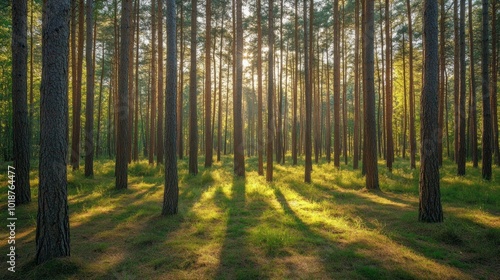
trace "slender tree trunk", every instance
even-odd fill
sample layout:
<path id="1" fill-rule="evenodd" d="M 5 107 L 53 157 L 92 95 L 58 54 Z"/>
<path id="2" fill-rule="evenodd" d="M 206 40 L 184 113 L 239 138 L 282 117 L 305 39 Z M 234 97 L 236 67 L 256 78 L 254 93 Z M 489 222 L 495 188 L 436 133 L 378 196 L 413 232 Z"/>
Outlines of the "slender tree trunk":
<path id="1" fill-rule="evenodd" d="M 243 132 L 242 107 L 243 74 L 243 67 L 242 63 L 243 57 L 243 29 L 242 6 L 242 0 L 236 0 L 236 81 L 233 105 L 234 137 L 234 171 L 236 176 L 245 177 L 245 172 L 244 151 Z"/>
<path id="2" fill-rule="evenodd" d="M 267 94 L 268 98 L 267 107 L 268 111 L 267 134 L 267 160 L 266 177 L 266 181 L 271 182 L 273 179 L 273 145 L 274 129 L 273 108 L 274 86 L 274 12 L 273 14 L 274 7 L 273 0 L 269 0 L 269 17 L 268 28 L 269 32 L 268 39 L 268 80 L 267 78 L 268 86 L 268 92 Z"/>
<path id="3" fill-rule="evenodd" d="M 460 80 L 459 89 L 459 127 L 458 150 L 457 160 L 458 164 L 457 175 L 465 175 L 466 151 L 466 114 L 465 110 L 466 98 L 466 75 L 465 52 L 465 0 L 460 0 L 460 38 L 459 42 L 460 48 L 460 75 L 459 82 Z"/>
<path id="4" fill-rule="evenodd" d="M 77 81 L 75 94 L 73 102 L 73 118 L 72 145 L 71 162 L 73 170 L 79 169 L 80 151 L 80 142 L 81 120 L 81 97 L 82 79 L 83 57 L 84 33 L 84 0 L 79 0 L 78 33 L 78 40 L 77 75 Z"/>
<path id="5" fill-rule="evenodd" d="M 156 152 L 157 156 L 157 164 L 164 164 L 164 138 L 163 140 L 164 132 L 164 107 L 165 103 L 164 101 L 164 97 L 163 60 L 163 18 L 164 20 L 163 11 L 163 0 L 158 0 L 158 52 L 158 101 L 157 105 L 158 109 L 158 115 L 156 128 L 157 128 Z"/>
<path id="6" fill-rule="evenodd" d="M 297 152 L 298 154 L 297 148 L 298 144 L 297 137 L 298 132 L 297 121 L 297 113 L 298 101 L 297 97 L 298 93 L 298 82 L 299 74 L 298 76 L 299 60 L 299 53 L 298 30 L 298 0 L 295 0 L 294 7 L 294 35 L 295 57 L 294 79 L 293 94 L 293 113 L 292 136 L 292 157 L 293 165 L 297 165 Z"/>
<path id="7" fill-rule="evenodd" d="M 490 101 L 489 82 L 489 62 L 488 58 L 489 34 L 488 26 L 489 22 L 488 17 L 488 0 L 482 0 L 482 92 L 483 114 L 483 122 L 482 145 L 483 145 L 482 152 L 482 177 L 487 180 L 491 180 L 492 172 L 492 153 L 490 144 L 492 131 L 489 129 L 492 125 Z M 492 29 L 497 28 L 494 25 Z M 494 12 L 492 17 L 495 17 Z"/>
<path id="8" fill-rule="evenodd" d="M 393 113 L 392 80 L 392 62 L 391 58 L 392 50 L 392 38 L 390 22 L 390 7 L 389 0 L 386 0 L 385 3 L 386 37 L 386 102 L 385 115 L 386 119 L 385 121 L 386 131 L 386 143 L 387 147 L 386 152 L 386 163 L 389 171 L 393 170 L 392 169 L 392 164 L 394 160 L 394 149 L 393 128 L 392 124 L 393 118 Z"/>
<path id="9" fill-rule="evenodd" d="M 134 70 L 133 72 L 134 64 L 134 45 L 135 25 L 134 21 L 135 17 L 135 10 L 137 7 L 135 6 L 132 12 L 131 25 L 128 36 L 130 41 L 128 52 L 129 58 L 129 63 L 127 67 L 129 67 L 128 72 L 128 88 L 129 92 L 128 101 L 129 105 L 128 108 L 129 112 L 128 113 L 129 117 L 128 128 L 128 144 L 127 149 L 128 163 L 131 163 L 133 154 L 132 153 L 133 134 L 134 114 L 134 102 L 135 104 L 134 96 L 133 92 L 134 92 L 133 86 L 134 88 Z M 137 1 L 133 0 L 134 4 Z"/>
<path id="10" fill-rule="evenodd" d="M 409 39 L 409 99 L 410 114 L 409 121 L 409 129 L 410 151 L 410 160 L 411 170 L 416 168 L 415 158 L 416 154 L 416 144 L 415 121 L 415 108 L 414 85 L 414 81 L 413 68 L 414 70 L 413 61 L 413 38 L 411 10 L 410 0 L 406 0 L 407 6 L 408 25 Z"/>
<path id="11" fill-rule="evenodd" d="M 403 93 L 404 99 L 403 103 L 404 109 L 404 116 L 403 133 L 403 137 L 402 158 L 404 159 L 406 156 L 406 146 L 407 126 L 408 120 L 407 116 L 408 116 L 407 101 L 407 97 L 406 76 L 406 63 L 405 42 L 405 35 L 403 32 L 402 37 L 402 44 L 403 66 Z"/>
<path id="12" fill-rule="evenodd" d="M 446 18 L 445 9 L 445 0 L 440 0 L 440 18 L 439 22 L 440 28 L 440 47 L 439 54 L 440 60 L 439 89 L 438 129 L 438 155 L 439 165 L 442 166 L 443 160 L 443 137 L 444 115 L 444 106 L 447 106 L 444 102 L 445 92 L 445 82 L 444 84 L 445 76 L 444 78 L 446 65 L 445 56 L 446 41 L 445 40 L 445 22 Z"/>
<path id="13" fill-rule="evenodd" d="M 470 92 L 469 105 L 470 103 L 469 114 L 470 121 L 469 124 L 469 135 L 470 147 L 473 163 L 473 167 L 478 167 L 478 162 L 477 139 L 477 129 L 476 124 L 477 120 L 476 113 L 476 86 L 474 68 L 474 47 L 473 38 L 472 7 L 472 0 L 469 0 L 469 18 L 469 40 L 470 62 L 470 83 L 469 81 Z"/>
<path id="14" fill-rule="evenodd" d="M 177 131 L 176 120 L 177 69 L 176 34 L 176 5 L 175 0 L 167 0 L 166 5 L 166 11 L 167 15 L 166 19 L 167 43 L 167 68 L 166 91 L 166 111 L 165 132 L 168 137 L 165 137 L 165 181 L 164 198 L 162 211 L 162 215 L 170 215 L 177 214 L 178 210 L 178 197 L 179 193 L 178 182 L 177 159 L 176 154 L 176 129 Z"/>
<path id="15" fill-rule="evenodd" d="M 12 89 L 13 123 L 13 142 L 14 170 L 9 169 L 9 177 L 12 170 L 15 174 L 12 185 L 15 185 L 15 205 L 27 203 L 31 201 L 31 196 L 29 176 L 30 166 L 30 148 L 28 115 L 27 94 L 27 58 L 28 54 L 27 41 L 27 0 L 12 1 L 12 43 L 11 47 L 12 53 Z M 64 127 L 62 132 L 66 132 Z"/>
<path id="16" fill-rule="evenodd" d="M 136 40 L 136 46 L 135 69 L 135 102 L 134 107 L 135 105 L 134 122 L 135 122 L 134 126 L 133 159 L 136 163 L 139 159 L 139 137 L 138 133 L 139 117 L 139 106 L 140 102 L 139 97 L 139 51 L 140 47 L 139 45 L 140 41 L 139 36 L 139 28 L 140 20 L 139 16 L 140 10 L 140 0 L 136 0 L 136 6 L 135 10 L 136 14 L 135 24 Z"/>
<path id="17" fill-rule="evenodd" d="M 421 99 L 421 160 L 419 186 L 420 195 L 419 206 L 419 221 L 424 222 L 443 222 L 443 213 L 440 198 L 438 150 L 438 134 L 437 132 L 438 110 L 438 6 L 437 1 L 428 0 L 424 0 L 423 37 L 425 57 L 424 58 L 424 81 Z"/>
<path id="18" fill-rule="evenodd" d="M 40 117 L 40 163 L 38 197 L 38 208 L 36 238 L 36 262 L 40 264 L 54 258 L 70 256 L 70 243 L 67 195 L 67 169 L 66 165 L 68 148 L 68 137 L 67 130 L 68 116 L 67 112 L 68 104 L 68 64 L 69 20 L 70 0 L 47 0 L 43 2 L 42 37 L 42 71 Z"/>
<path id="19" fill-rule="evenodd" d="M 347 97 L 346 93 L 347 89 L 347 80 L 346 76 L 347 70 L 346 56 L 345 27 L 345 0 L 342 5 L 342 58 L 343 68 L 342 95 L 343 101 L 342 99 L 343 125 L 343 148 L 344 162 L 346 166 L 348 163 L 347 152 L 348 144 L 347 115 Z"/>
<path id="20" fill-rule="evenodd" d="M 334 0 L 333 4 L 334 30 L 334 91 L 333 95 L 334 103 L 334 166 L 339 168 L 340 164 L 340 140 L 341 142 L 340 133 L 340 66 L 340 26 L 338 0 Z"/>
<path id="21" fill-rule="evenodd" d="M 354 66 L 354 135 L 353 144 L 354 148 L 353 153 L 353 169 L 358 169 L 358 163 L 360 151 L 359 147 L 360 137 L 360 108 L 361 104 L 360 104 L 359 67 L 359 4 L 360 0 L 355 0 L 355 43 Z"/>
<path id="22" fill-rule="evenodd" d="M 327 85 L 326 86 L 326 133 L 325 141 L 326 149 L 325 148 L 327 162 L 330 163 L 331 161 L 331 114 L 330 101 L 330 73 L 329 56 L 328 51 L 327 49 L 326 60 L 326 72 L 327 70 L 326 81 Z"/>
<path id="23" fill-rule="evenodd" d="M 156 14 L 156 1 L 152 0 L 151 5 L 151 15 L 152 35 L 151 44 L 152 52 L 151 65 L 152 69 L 151 74 L 151 94 L 150 115 L 149 122 L 150 120 L 149 133 L 149 149 L 148 153 L 150 165 L 154 164 L 154 156 L 156 153 L 155 135 L 156 129 L 156 110 L 157 88 L 157 62 L 156 58 L 157 54 L 156 43 L 157 43 L 156 38 L 157 33 L 156 28 L 157 23 Z"/>
<path id="24" fill-rule="evenodd" d="M 31 0 L 30 17 L 30 80 L 29 85 L 30 83 L 29 102 L 29 133 L 28 138 L 30 142 L 30 152 L 34 152 L 32 147 L 35 142 L 33 139 L 34 133 L 34 94 L 33 88 L 34 88 L 34 49 L 34 15 L 34 0 Z"/>
<path id="25" fill-rule="evenodd" d="M 365 112 L 364 116 L 365 138 L 365 148 L 366 184 L 366 188 L 369 190 L 379 190 L 376 142 L 377 142 L 375 124 L 375 101 L 374 78 L 374 5 L 373 1 L 365 0 L 365 12 L 364 23 L 365 27 L 364 36 L 363 64 L 364 68 L 363 72 L 365 76 L 364 90 Z"/>
<path id="26" fill-rule="evenodd" d="M 92 177 L 94 172 L 93 173 L 94 140 L 93 136 L 94 120 L 94 66 L 91 55 L 93 50 L 93 0 L 87 0 L 86 9 L 86 76 L 86 84 L 87 92 L 85 124 L 85 177 Z"/>
<path id="27" fill-rule="evenodd" d="M 206 19 L 205 52 L 205 136 L 205 167 L 211 167 L 213 159 L 213 147 L 210 117 L 211 109 L 211 68 L 211 61 L 210 57 L 211 45 L 211 19 L 212 15 L 211 8 L 212 3 L 211 0 L 206 0 Z"/>
<path id="28" fill-rule="evenodd" d="M 263 92 L 262 77 L 262 29 L 261 25 L 262 21 L 262 17 L 261 0 L 257 0 L 257 57 L 257 85 L 258 103 L 257 107 L 258 115 L 257 129 L 258 133 L 257 147 L 258 155 L 258 174 L 263 176 L 263 160 L 264 142 L 263 119 L 263 112 L 262 114 L 263 107 L 262 90 Z"/>
<path id="29" fill-rule="evenodd" d="M 184 30 L 183 32 L 184 20 L 183 3 L 181 0 L 180 5 L 180 50 L 179 77 L 180 75 L 179 81 L 179 85 L 177 96 L 177 109 L 176 107 L 177 113 L 177 151 L 179 159 L 183 160 L 183 149 L 184 151 L 183 142 L 183 99 L 184 77 L 184 69 L 183 71 L 184 63 Z"/>
<path id="30" fill-rule="evenodd" d="M 123 0 L 122 5 L 122 12 L 120 26 L 121 31 L 120 52 L 119 77 L 118 88 L 119 92 L 118 99 L 118 116 L 117 139 L 117 149 L 115 173 L 116 179 L 116 189 L 127 189 L 127 184 L 128 152 L 127 150 L 128 143 L 128 97 L 129 93 L 128 86 L 128 71 L 129 59 L 130 59 L 128 51 L 130 43 L 129 29 L 131 28 L 130 18 L 132 7 L 132 0 Z"/>
<path id="31" fill-rule="evenodd" d="M 459 95 L 460 77 L 459 79 L 460 71 L 460 47 L 459 43 L 460 39 L 459 34 L 459 28 L 458 5 L 458 0 L 454 0 L 454 53 L 454 73 L 453 77 L 454 81 L 454 161 L 458 164 L 458 152 L 459 148 L 458 144 L 459 140 Z"/>
<path id="32" fill-rule="evenodd" d="M 311 183 L 312 159 L 311 131 L 312 125 L 311 121 L 312 117 L 312 98 L 309 67 L 310 69 L 309 61 L 308 42 L 309 38 L 308 29 L 308 25 L 313 23 L 308 22 L 307 15 L 307 0 L 304 0 L 303 14 L 304 26 L 304 67 L 305 77 L 304 81 L 305 85 L 305 93 L 304 91 L 305 99 L 305 140 L 305 183 Z"/>
<path id="33" fill-rule="evenodd" d="M 492 138 L 493 142 L 493 149 L 495 157 L 494 161 L 495 161 L 497 166 L 500 166 L 500 157 L 499 138 L 498 115 L 497 86 L 498 64 L 497 36 L 496 23 L 497 6 L 497 1 L 492 1 L 492 33 L 491 37 L 492 41 L 492 63 L 491 61 L 492 66 L 491 71 L 492 71 L 491 80 L 491 91 L 490 99 L 491 113 L 493 132 Z"/>
<path id="34" fill-rule="evenodd" d="M 102 105 L 102 101 L 103 85 L 105 61 L 104 56 L 105 58 L 105 41 L 104 43 L 103 41 L 101 50 L 102 54 L 101 60 L 102 62 L 101 67 L 101 71 L 99 89 L 98 113 L 98 115 L 96 133 L 96 142 L 95 157 L 98 158 L 100 153 L 100 129 L 101 125 Z"/>
<path id="35" fill-rule="evenodd" d="M 196 40 L 197 28 L 197 20 L 191 20 L 191 52 L 190 77 L 190 81 L 189 110 L 190 114 L 189 123 L 190 123 L 189 130 L 189 173 L 196 175 L 198 172 L 197 154 L 198 150 L 198 136 L 197 113 L 197 107 L 196 70 L 196 48 L 197 44 Z M 197 0 L 192 0 L 192 4 L 191 19 L 197 19 Z"/>

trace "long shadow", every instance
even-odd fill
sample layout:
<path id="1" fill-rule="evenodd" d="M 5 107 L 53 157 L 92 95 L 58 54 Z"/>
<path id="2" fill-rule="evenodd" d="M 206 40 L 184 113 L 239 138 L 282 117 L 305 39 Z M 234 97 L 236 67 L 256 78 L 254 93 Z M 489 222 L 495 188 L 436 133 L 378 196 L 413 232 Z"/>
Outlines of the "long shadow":
<path id="1" fill-rule="evenodd" d="M 232 199 L 226 199 L 219 197 L 224 195 L 220 193 L 214 198 L 219 207 L 228 211 L 227 228 L 219 259 L 220 261 L 216 274 L 215 279 L 265 279 L 269 278 L 259 267 L 254 255 L 248 248 L 248 231 L 252 225 L 251 218 L 252 214 L 248 211 L 246 203 L 246 179 L 242 178 L 234 177 L 232 184 Z"/>

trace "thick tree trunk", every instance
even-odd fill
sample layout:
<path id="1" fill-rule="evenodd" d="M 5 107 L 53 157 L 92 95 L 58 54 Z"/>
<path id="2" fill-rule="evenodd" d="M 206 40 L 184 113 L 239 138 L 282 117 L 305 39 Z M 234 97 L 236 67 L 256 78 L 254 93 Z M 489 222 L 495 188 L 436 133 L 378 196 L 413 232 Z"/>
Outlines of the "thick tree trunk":
<path id="1" fill-rule="evenodd" d="M 492 139 L 491 138 L 492 131 L 489 129 L 492 125 L 490 101 L 489 82 L 489 61 L 488 56 L 489 54 L 488 49 L 489 45 L 488 18 L 488 0 L 482 0 L 482 92 L 483 114 L 482 153 L 482 177 L 487 180 L 491 180 L 492 172 L 492 153 L 490 144 Z M 495 26 L 492 27 L 494 30 Z M 495 14 L 493 14 L 494 18 Z"/>
<path id="2" fill-rule="evenodd" d="M 364 116 L 365 138 L 365 151 L 366 181 L 366 188 L 369 190 L 378 190 L 379 188 L 376 145 L 377 141 L 376 135 L 375 116 L 375 101 L 374 78 L 374 5 L 373 1 L 365 0 L 365 11 L 364 24 L 365 26 L 363 48 L 363 70 L 365 77 L 364 90 L 365 112 Z"/>
<path id="3" fill-rule="evenodd" d="M 130 43 L 129 29 L 131 28 L 130 19 L 132 7 L 132 0 L 123 0 L 122 5 L 122 12 L 120 26 L 121 37 L 120 46 L 119 82 L 118 83 L 118 111 L 117 144 L 117 150 L 115 170 L 116 184 L 116 189 L 127 189 L 128 147 L 128 112 L 128 97 L 129 93 L 128 86 L 128 73 L 129 55 L 128 51 Z"/>
<path id="4" fill-rule="evenodd" d="M 68 138 L 67 129 L 68 117 L 67 113 L 68 109 L 68 60 L 69 24 L 70 0 L 46 0 L 43 4 L 42 35 L 42 71 L 40 117 L 40 161 L 38 199 L 38 207 L 36 237 L 36 262 L 39 264 L 54 258 L 70 256 L 70 248 L 69 223 L 67 196 L 67 169 L 66 165 L 68 148 Z"/>
<path id="5" fill-rule="evenodd" d="M 85 177 L 92 177 L 94 172 L 93 171 L 94 142 L 93 134 L 94 122 L 94 65 L 92 60 L 93 38 L 93 0 L 87 0 L 86 7 L 86 83 L 86 87 L 87 91 L 86 98 L 85 132 Z"/>
<path id="6" fill-rule="evenodd" d="M 165 132 L 168 137 L 165 137 L 165 188 L 162 215 L 172 215 L 178 213 L 178 197 L 179 193 L 178 184 L 177 158 L 176 153 L 176 129 L 177 131 L 176 120 L 177 68 L 176 33 L 176 13 L 175 0 L 167 0 L 166 5 L 166 12 L 167 50 L 167 64 L 166 95 L 166 111 Z"/>
<path id="7" fill-rule="evenodd" d="M 11 47 L 12 51 L 12 95 L 13 117 L 13 144 L 14 166 L 15 177 L 14 178 L 16 188 L 15 202 L 17 205 L 27 203 L 31 201 L 31 196 L 29 176 L 30 166 L 30 148 L 28 115 L 27 94 L 27 58 L 28 54 L 27 35 L 27 0 L 12 1 L 12 43 Z M 66 132 L 65 126 L 62 131 Z"/>
<path id="8" fill-rule="evenodd" d="M 191 20 L 191 53 L 190 76 L 189 99 L 189 145 L 189 173 L 195 175 L 198 173 L 197 153 L 198 153 L 198 135 L 197 112 L 197 102 L 196 73 L 196 64 L 197 56 L 196 58 L 197 37 L 196 39 L 197 31 L 197 20 Z M 197 19 L 197 0 L 192 0 L 192 4 L 191 19 Z"/>
<path id="9" fill-rule="evenodd" d="M 437 125 L 438 117 L 438 44 L 438 8 L 437 1 L 429 0 L 424 0 L 423 24 L 424 60 L 424 81 L 421 99 L 421 159 L 419 189 L 420 193 L 419 208 L 419 221 L 424 222 L 443 222 L 443 217 L 442 208 L 440 200 L 439 173 L 438 150 L 438 129 Z"/>

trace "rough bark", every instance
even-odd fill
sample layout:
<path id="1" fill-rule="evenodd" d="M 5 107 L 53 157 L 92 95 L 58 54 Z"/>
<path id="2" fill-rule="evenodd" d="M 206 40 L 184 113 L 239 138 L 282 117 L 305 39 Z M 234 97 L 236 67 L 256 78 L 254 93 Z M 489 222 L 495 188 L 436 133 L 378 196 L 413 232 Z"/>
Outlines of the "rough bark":
<path id="1" fill-rule="evenodd" d="M 439 89 L 438 126 L 438 155 L 439 165 L 442 166 L 443 158 L 443 140 L 444 118 L 444 106 L 446 106 L 444 98 L 446 93 L 445 88 L 445 49 L 446 45 L 445 36 L 445 16 L 446 18 L 445 9 L 445 5 L 444 0 L 440 0 L 440 18 L 439 22 L 440 28 L 440 47 L 439 54 L 440 60 Z"/>
<path id="2" fill-rule="evenodd" d="M 424 81 L 421 99 L 421 160 L 419 186 L 420 199 L 419 200 L 419 221 L 424 222 L 443 222 L 443 214 L 440 199 L 439 174 L 438 149 L 438 129 L 437 125 L 438 117 L 438 76 L 439 72 L 438 65 L 438 6 L 437 1 L 429 0 L 424 0 L 423 25 L 424 59 Z"/>
<path id="3" fill-rule="evenodd" d="M 85 177 L 92 177 L 93 175 L 94 137 L 93 139 L 94 119 L 94 67 L 91 55 L 93 51 L 93 0 L 87 0 L 86 7 L 86 76 L 86 89 L 87 87 L 86 99 L 85 132 Z"/>
<path id="4" fill-rule="evenodd" d="M 158 99 L 157 103 L 158 111 L 157 126 L 156 124 L 157 132 L 156 148 L 157 160 L 157 164 L 163 164 L 164 160 L 164 138 L 163 140 L 164 132 L 164 122 L 164 96 L 163 61 L 163 18 L 163 0 L 158 0 L 158 40 Z"/>
<path id="5" fill-rule="evenodd" d="M 166 97 L 165 146 L 165 188 L 162 215 L 172 215 L 178 213 L 178 197 L 179 193 L 178 182 L 177 159 L 176 150 L 176 132 L 177 128 L 176 123 L 176 110 L 177 78 L 177 62 L 176 39 L 176 5 L 175 0 L 167 0 L 166 5 L 167 56 L 167 62 Z"/>
<path id="6" fill-rule="evenodd" d="M 465 175 L 466 151 L 466 108 L 466 75 L 465 52 L 465 0 L 460 0 L 460 9 L 459 32 L 460 57 L 459 72 L 459 127 L 458 144 L 457 165 L 458 163 L 457 174 L 460 175 Z"/>
<path id="7" fill-rule="evenodd" d="M 354 69 L 354 129 L 353 144 L 354 148 L 353 153 L 353 169 L 358 169 L 358 164 L 360 151 L 359 146 L 360 130 L 359 132 L 360 124 L 360 104 L 359 67 L 359 0 L 354 0 L 356 1 L 355 6 L 355 46 Z"/>
<path id="8" fill-rule="evenodd" d="M 30 164 L 29 159 L 30 154 L 29 133 L 27 96 L 27 58 L 28 54 L 27 35 L 27 0 L 19 0 L 17 1 L 12 1 L 12 43 L 11 47 L 12 51 L 12 95 L 13 117 L 13 147 L 16 194 L 15 201 L 16 205 L 27 203 L 31 201 L 31 195 L 29 177 Z M 67 130 L 63 128 L 64 133 Z"/>
<path id="9" fill-rule="evenodd" d="M 116 187 L 118 189 L 127 189 L 128 148 L 128 112 L 128 97 L 129 93 L 128 84 L 128 73 L 129 55 L 128 51 L 130 42 L 129 29 L 131 28 L 130 19 L 132 7 L 132 0 L 123 0 L 122 5 L 122 12 L 120 26 L 121 37 L 120 46 L 120 50 L 118 90 L 118 117 L 117 138 L 116 142 L 117 148 L 116 163 L 115 167 Z"/>
<path id="10" fill-rule="evenodd" d="M 366 188 L 369 190 L 379 190 L 377 159 L 377 142 L 375 118 L 375 99 L 374 76 L 374 5 L 373 1 L 365 0 L 365 12 L 364 23 L 365 27 L 363 49 L 363 70 L 365 74 L 364 94 L 365 108 L 364 120 L 365 136 L 365 151 L 366 181 Z"/>
<path id="11" fill-rule="evenodd" d="M 242 103 L 243 69 L 242 61 L 243 55 L 243 35 L 242 0 L 237 0 L 236 3 L 236 81 L 233 105 L 234 137 L 234 171 L 236 176 L 245 176 L 244 148 L 243 137 Z"/>
<path id="12" fill-rule="evenodd" d="M 197 41 L 196 43 L 197 24 L 196 20 L 191 20 L 191 54 L 190 75 L 189 98 L 189 167 L 189 173 L 196 175 L 198 172 L 197 154 L 198 152 L 198 136 L 197 113 L 197 103 L 196 74 L 196 49 Z M 191 19 L 197 19 L 197 0 L 192 0 Z"/>
<path id="13" fill-rule="evenodd" d="M 68 149 L 68 138 L 67 129 L 68 117 L 67 113 L 68 109 L 68 62 L 69 22 L 70 0 L 46 0 L 43 4 L 42 35 L 42 71 L 40 117 L 40 153 L 37 224 L 36 235 L 36 262 L 39 264 L 54 258 L 70 256 L 70 240 L 67 195 L 67 171 L 66 164 Z"/>
<path id="14" fill-rule="evenodd" d="M 482 72 L 482 92 L 483 114 L 482 153 L 482 177 L 487 180 L 491 180 L 492 172 L 492 147 L 490 144 L 492 139 L 491 135 L 493 131 L 489 128 L 492 126 L 489 85 L 489 57 L 488 59 L 489 52 L 488 15 L 488 0 L 482 0 Z"/>

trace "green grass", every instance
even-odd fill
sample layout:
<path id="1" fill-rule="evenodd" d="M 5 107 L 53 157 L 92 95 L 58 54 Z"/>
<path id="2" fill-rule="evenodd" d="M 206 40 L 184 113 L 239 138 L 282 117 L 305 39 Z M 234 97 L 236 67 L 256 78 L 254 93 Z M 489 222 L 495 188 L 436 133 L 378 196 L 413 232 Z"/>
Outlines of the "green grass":
<path id="1" fill-rule="evenodd" d="M 162 166 L 149 166 L 146 160 L 129 165 L 129 189 L 114 190 L 114 162 L 102 159 L 95 163 L 96 175 L 92 179 L 83 177 L 83 167 L 78 171 L 68 170 L 68 182 L 71 237 L 71 257 L 54 260 L 38 266 L 34 265 L 38 174 L 33 170 L 31 177 L 33 203 L 16 207 L 17 222 L 16 235 L 17 262 L 15 274 L 8 272 L 4 263 L 0 278 L 15 279 L 496 279 L 500 270 L 500 168 L 494 167 L 492 182 L 481 180 L 481 170 L 468 165 L 466 177 L 456 177 L 456 166 L 448 160 L 441 170 L 441 191 L 445 220 L 442 224 L 417 223 L 418 205 L 418 170 L 410 170 L 408 161 L 397 158 L 392 174 L 379 161 L 381 192 L 364 191 L 364 177 L 349 166 L 341 166 L 340 171 L 325 162 L 313 165 L 312 184 L 303 183 L 303 166 L 284 165 L 275 165 L 274 183 L 267 183 L 263 177 L 257 175 L 255 158 L 247 159 L 246 179 L 232 176 L 232 158 L 228 156 L 207 170 L 201 166 L 198 176 L 187 175 L 187 160 L 179 162 L 180 199 L 178 216 L 161 217 L 164 178 Z M 0 205 L 2 219 L 6 222 L 7 166 L 0 163 Z M 6 260 L 7 243 L 1 242 L 0 252 Z"/>

